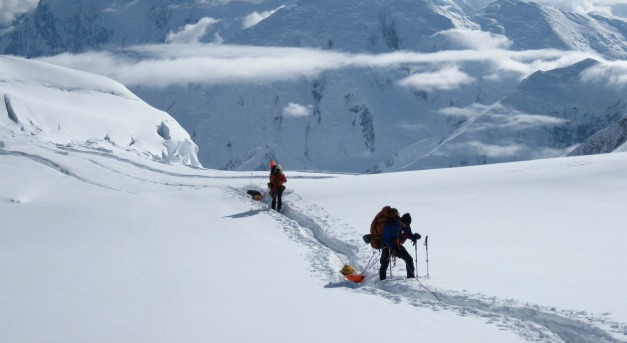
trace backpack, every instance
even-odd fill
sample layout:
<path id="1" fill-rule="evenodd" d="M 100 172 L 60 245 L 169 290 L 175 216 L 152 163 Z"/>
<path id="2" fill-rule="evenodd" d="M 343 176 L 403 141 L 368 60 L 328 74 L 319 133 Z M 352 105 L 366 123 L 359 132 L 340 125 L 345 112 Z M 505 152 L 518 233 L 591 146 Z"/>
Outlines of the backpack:
<path id="1" fill-rule="evenodd" d="M 281 180 L 281 176 L 283 172 L 283 168 L 280 164 L 278 165 L 274 164 L 271 168 L 270 177 L 270 182 L 267 183 L 268 188 L 271 196 L 274 194 L 273 189 L 275 185 L 277 182 L 282 184 Z M 283 189 L 285 189 L 282 185 Z M 271 162 L 274 163 L 274 161 Z"/>
<path id="2" fill-rule="evenodd" d="M 385 226 L 388 221 L 398 219 L 399 215 L 398 210 L 389 206 L 385 206 L 375 217 L 372 222 L 370 228 L 370 235 L 363 236 L 365 241 L 367 236 L 369 236 L 371 246 L 376 249 L 380 249 L 384 247 L 383 240 L 383 230 Z"/>

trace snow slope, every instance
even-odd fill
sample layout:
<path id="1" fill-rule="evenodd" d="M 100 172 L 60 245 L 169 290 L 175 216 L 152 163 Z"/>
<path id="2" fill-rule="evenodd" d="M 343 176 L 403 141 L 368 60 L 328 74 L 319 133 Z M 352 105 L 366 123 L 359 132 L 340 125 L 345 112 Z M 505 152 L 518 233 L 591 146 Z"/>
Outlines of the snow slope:
<path id="1" fill-rule="evenodd" d="M 268 210 L 268 198 L 256 203 L 244 193 L 249 189 L 264 189 L 266 172 L 226 172 L 163 164 L 141 156 L 124 156 L 82 148 L 45 144 L 22 136 L 0 138 L 0 149 L 0 274 L 0 340 L 10 342 L 203 342 L 207 341 L 342 342 L 360 337 L 365 341 L 414 340 L 437 342 L 627 342 L 627 279 L 623 273 L 627 238 L 624 229 L 627 186 L 624 176 L 627 160 L 624 153 L 441 170 L 370 175 L 316 174 L 287 170 L 288 181 L 284 215 Z M 378 281 L 376 266 L 366 270 L 367 279 L 361 286 L 343 280 L 338 270 L 347 262 L 362 270 L 370 258 L 378 256 L 361 240 L 374 214 L 386 203 L 412 213 L 414 230 L 424 235 L 417 248 L 419 280 Z M 429 236 L 429 279 L 423 241 Z M 392 269 L 395 276 L 404 275 L 402 261 Z"/>
<path id="2" fill-rule="evenodd" d="M 0 132 L 4 136 L 30 136 L 41 142 L 49 142 L 61 145 L 76 145 L 87 146 L 95 150 L 103 150 L 114 151 L 118 154 L 138 154 L 162 161 L 179 162 L 199 167 L 197 155 L 198 148 L 191 140 L 188 133 L 169 115 L 148 105 L 120 84 L 105 77 L 39 62 L 6 56 L 0 56 L 0 95 L 3 99 L 4 106 L 0 106 Z"/>
<path id="3" fill-rule="evenodd" d="M 228 341 L 325 342 L 400 340 L 449 342 L 627 342 L 627 277 L 623 274 L 627 236 L 623 228 L 627 198 L 626 153 L 554 159 L 463 168 L 368 175 L 309 173 L 290 170 L 288 161 L 279 161 L 286 168 L 288 180 L 283 215 L 268 209 L 268 196 L 256 203 L 245 192 L 251 188 L 265 192 L 267 172 L 233 172 L 212 170 L 153 156 L 168 142 L 157 131 L 158 123 L 168 116 L 147 106 L 118 84 L 97 76 L 24 60 L 2 57 L 3 78 L 0 87 L 6 97 L 0 133 L 0 342 L 224 342 Z M 418 280 L 403 278 L 403 261 L 392 267 L 394 278 L 378 281 L 378 254 L 362 241 L 374 214 L 387 204 L 412 214 L 414 230 L 424 236 L 416 247 L 406 246 L 418 262 Z M 345 281 L 338 271 L 348 262 L 367 275 L 362 285 Z M 112 142 L 143 126 L 151 129 L 132 146 L 126 148 Z M 187 139 L 186 133 L 169 120 L 170 136 Z M 87 138 L 110 131 L 112 140 Z"/>

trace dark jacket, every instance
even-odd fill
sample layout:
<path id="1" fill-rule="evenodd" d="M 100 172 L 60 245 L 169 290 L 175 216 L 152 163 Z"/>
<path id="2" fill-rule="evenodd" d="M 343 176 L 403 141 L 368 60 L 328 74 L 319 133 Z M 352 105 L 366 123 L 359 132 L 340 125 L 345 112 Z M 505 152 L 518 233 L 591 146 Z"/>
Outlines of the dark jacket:
<path id="1" fill-rule="evenodd" d="M 404 243 L 406 239 L 410 238 L 413 234 L 410 226 L 405 227 L 404 229 L 399 219 L 395 219 L 387 222 L 384 227 L 383 232 L 383 241 L 386 246 L 392 250 L 396 247 L 400 246 Z"/>

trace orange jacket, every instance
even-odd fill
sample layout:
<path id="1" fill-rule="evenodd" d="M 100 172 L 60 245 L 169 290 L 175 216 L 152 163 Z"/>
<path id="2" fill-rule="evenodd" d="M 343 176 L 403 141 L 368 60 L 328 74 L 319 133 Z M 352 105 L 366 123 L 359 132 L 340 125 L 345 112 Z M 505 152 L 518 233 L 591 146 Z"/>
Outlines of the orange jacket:
<path id="1" fill-rule="evenodd" d="M 275 192 L 277 188 L 287 182 L 287 180 L 285 176 L 281 171 L 279 174 L 271 173 L 269 177 L 271 188 L 272 191 Z"/>

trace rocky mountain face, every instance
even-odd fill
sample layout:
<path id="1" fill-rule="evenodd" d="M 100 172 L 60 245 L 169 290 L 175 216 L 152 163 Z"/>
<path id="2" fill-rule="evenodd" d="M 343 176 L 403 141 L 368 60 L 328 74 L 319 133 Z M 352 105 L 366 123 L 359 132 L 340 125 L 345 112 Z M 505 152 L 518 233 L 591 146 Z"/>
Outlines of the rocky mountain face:
<path id="1" fill-rule="evenodd" d="M 584 77 L 606 60 L 625 59 L 627 22 L 597 14 L 581 15 L 518 0 L 499 0 L 472 14 L 467 2 L 459 0 L 417 1 L 413 0 L 341 2 L 328 0 L 237 2 L 223 4 L 188 1 L 136 1 L 42 0 L 35 11 L 19 18 L 12 28 L 1 31 L 0 48 L 3 53 L 30 57 L 96 50 L 112 51 L 125 46 L 166 43 L 168 35 L 205 18 L 214 18 L 216 23 L 208 27 L 200 41 L 253 46 L 309 48 L 358 54 L 415 53 L 431 54 L 466 49 L 464 42 L 446 39 L 442 32 L 473 30 L 507 38 L 510 49 L 517 51 L 547 49 L 570 50 L 597 54 L 597 60 L 574 61 L 570 67 L 538 71 L 521 81 L 516 75 L 495 72 L 491 62 L 470 59 L 455 63 L 453 70 L 466 75 L 472 81 L 453 87 L 405 87 L 400 81 L 421 73 L 439 75 L 440 66 L 418 60 L 383 68 L 366 67 L 323 70 L 315 75 L 304 75 L 296 80 L 215 84 L 191 83 L 185 86 L 153 87 L 146 85 L 130 87 L 133 92 L 153 106 L 168 112 L 189 132 L 200 149 L 198 156 L 204 167 L 242 170 L 265 169 L 267 158 L 277 159 L 288 168 L 357 172 L 379 172 L 461 166 L 549 157 L 564 156 L 598 132 L 616 125 L 624 113 L 625 95 L 619 88 L 604 87 L 588 82 Z M 254 11 L 269 11 L 273 13 L 252 27 L 243 25 L 243 18 Z M 304 115 L 290 116 L 285 110 L 297 103 L 307 110 Z"/>
<path id="2" fill-rule="evenodd" d="M 570 153 L 569 156 L 575 156 L 608 153 L 619 150 L 621 151 L 625 151 L 625 142 L 627 142 L 627 115 L 624 115 L 613 124 L 591 136 Z M 625 113 L 625 105 L 623 105 L 620 113 Z"/>
<path id="3" fill-rule="evenodd" d="M 99 12 L 83 8 L 82 3 L 74 2 L 79 6 L 77 11 L 65 16 L 57 12 L 57 8 L 52 1 L 42 0 L 35 11 L 21 18 L 13 30 L 5 34 L 0 43 L 3 53 L 28 57 L 34 57 L 44 55 L 52 55 L 67 52 L 80 52 L 92 49 L 97 49 L 109 42 L 113 32 L 102 24 L 102 16 Z"/>

